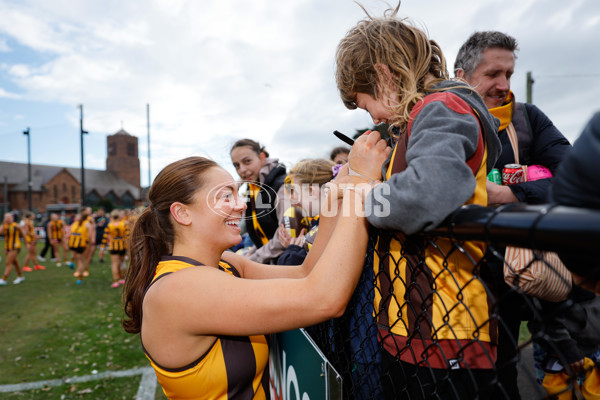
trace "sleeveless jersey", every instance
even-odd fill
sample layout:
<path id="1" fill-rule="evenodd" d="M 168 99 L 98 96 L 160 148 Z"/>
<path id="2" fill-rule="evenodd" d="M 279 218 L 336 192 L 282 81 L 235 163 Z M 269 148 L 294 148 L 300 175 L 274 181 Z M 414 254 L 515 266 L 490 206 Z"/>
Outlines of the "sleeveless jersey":
<path id="1" fill-rule="evenodd" d="M 62 240 L 63 238 L 63 231 L 64 225 L 63 221 L 59 219 L 60 220 L 54 221 L 50 221 L 49 226 L 48 224 L 50 231 L 50 239 L 55 240 Z"/>
<path id="2" fill-rule="evenodd" d="M 127 249 L 131 233 L 135 220 L 130 217 L 129 219 L 121 221 L 122 227 L 124 231 L 124 249 Z"/>
<path id="3" fill-rule="evenodd" d="M 20 241 L 21 231 L 17 223 L 13 222 L 10 224 L 4 224 L 4 238 L 5 236 L 4 245 L 5 249 L 8 253 L 8 251 L 16 250 L 20 249 L 21 245 Z"/>
<path id="4" fill-rule="evenodd" d="M 102 244 L 109 244 L 109 250 L 114 251 L 119 251 L 126 250 L 126 246 L 125 243 L 126 239 L 127 231 L 125 224 L 120 221 L 109 222 L 104 231 L 104 235 L 103 239 Z"/>
<path id="5" fill-rule="evenodd" d="M 75 222 L 71 225 L 71 232 L 69 237 L 69 241 L 68 243 L 70 248 L 77 248 L 86 247 L 89 239 L 88 236 L 88 230 L 85 223 Z"/>
<path id="6" fill-rule="evenodd" d="M 33 223 L 30 220 L 26 219 L 24 221 L 25 235 L 26 233 L 25 239 L 27 244 L 29 244 L 35 242 L 35 231 Z"/>
<path id="7" fill-rule="evenodd" d="M 489 342 L 496 343 L 496 325 L 490 321 L 491 302 L 481 281 L 473 278 L 475 265 L 472 260 L 479 261 L 485 252 L 485 243 L 470 241 L 460 243 L 465 252 L 457 251 L 449 239 L 440 237 L 428 240 L 422 235 L 405 235 L 401 232 L 379 231 L 374 256 L 374 269 L 377 289 L 374 296 L 374 306 L 383 347 L 391 354 L 410 364 L 428 365 L 433 368 L 450 368 L 454 359 L 459 359 L 471 368 L 493 368 L 496 350 Z M 406 152 L 413 121 L 423 107 L 433 101 L 442 101 L 456 112 L 473 115 L 479 120 L 475 110 L 453 93 L 443 92 L 429 95 L 413 108 L 406 133 L 398 140 L 387 168 L 386 181 L 393 174 L 402 172 L 407 168 Z M 475 192 L 466 203 L 487 206 L 486 175 L 487 150 L 481 127 L 477 150 L 471 158 L 465 161 L 472 170 L 476 180 Z"/>
<path id="8" fill-rule="evenodd" d="M 266 400 L 270 399 L 268 366 L 269 348 L 268 338 L 264 335 L 246 337 L 218 336 L 216 341 L 208 351 L 197 360 L 186 366 L 174 369 L 162 367 L 154 361 L 144 348 L 144 351 L 156 373 L 158 381 L 162 385 L 165 395 L 170 399 L 211 399 L 220 400 L 247 399 Z M 151 285 L 159 279 L 169 274 L 185 268 L 203 265 L 197 261 L 184 257 L 167 256 L 162 258 L 156 269 L 156 274 Z M 218 268 L 236 277 L 240 276 L 237 269 L 222 260 Z"/>

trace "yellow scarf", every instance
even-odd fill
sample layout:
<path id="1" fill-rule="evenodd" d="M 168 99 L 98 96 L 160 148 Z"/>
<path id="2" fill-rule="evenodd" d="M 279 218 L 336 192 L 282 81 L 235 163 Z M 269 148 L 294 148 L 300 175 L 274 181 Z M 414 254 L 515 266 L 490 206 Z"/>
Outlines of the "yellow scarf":
<path id="1" fill-rule="evenodd" d="M 514 94 L 510 91 L 503 105 L 495 108 L 489 109 L 489 111 L 492 115 L 500 120 L 501 124 L 498 130 L 499 132 L 507 128 L 511 122 L 513 113 L 514 99 Z"/>
<path id="2" fill-rule="evenodd" d="M 260 187 L 253 184 L 249 184 L 249 190 L 251 198 L 251 202 L 250 204 L 252 212 L 252 220 L 254 231 L 261 241 L 263 245 L 267 244 L 269 241 L 269 239 L 260 225 L 257 216 L 255 208 L 256 201 L 260 191 Z"/>

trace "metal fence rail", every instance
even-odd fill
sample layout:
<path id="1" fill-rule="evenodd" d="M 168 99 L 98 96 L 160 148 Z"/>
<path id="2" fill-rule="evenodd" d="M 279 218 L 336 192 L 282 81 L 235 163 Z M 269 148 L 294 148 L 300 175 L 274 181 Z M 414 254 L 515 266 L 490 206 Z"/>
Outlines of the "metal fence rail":
<path id="1" fill-rule="evenodd" d="M 408 237 L 372 229 L 363 275 L 344 316 L 306 329 L 344 379 L 344 399 L 377 399 L 381 398 L 416 399 L 520 398 L 550 398 L 591 398 L 594 391 L 600 392 L 600 375 L 596 364 L 600 355 L 600 306 L 597 296 L 574 285 L 566 299 L 548 301 L 525 293 L 516 283 L 535 266 L 543 265 L 551 278 L 557 273 L 541 251 L 556 251 L 570 268 L 575 264 L 578 272 L 600 268 L 596 253 L 600 242 L 600 211 L 550 205 L 533 206 L 518 204 L 499 208 L 463 207 L 448 218 L 447 222 L 435 230 Z M 521 273 L 505 281 L 503 272 L 513 267 L 504 258 L 506 245 L 534 249 L 533 259 Z M 577 374 L 580 363 L 573 363 L 581 358 L 586 366 Z M 560 282 L 571 286 L 570 274 Z"/>

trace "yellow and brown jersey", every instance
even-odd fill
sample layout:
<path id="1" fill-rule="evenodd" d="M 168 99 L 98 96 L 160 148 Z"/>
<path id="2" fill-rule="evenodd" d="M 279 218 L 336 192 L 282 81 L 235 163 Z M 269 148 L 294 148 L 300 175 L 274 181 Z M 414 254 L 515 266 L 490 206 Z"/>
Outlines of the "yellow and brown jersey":
<path id="1" fill-rule="evenodd" d="M 114 251 L 122 251 L 126 250 L 126 243 L 127 229 L 126 225 L 119 221 L 113 221 L 108 224 L 105 229 L 102 244 L 109 246 L 109 250 Z"/>
<path id="2" fill-rule="evenodd" d="M 50 221 L 48 225 L 49 237 L 52 240 L 59 240 L 59 241 L 63 239 L 64 231 L 64 225 L 63 221 L 59 219 L 59 220 L 54 221 Z"/>
<path id="3" fill-rule="evenodd" d="M 405 235 L 400 232 L 381 230 L 376 233 L 376 248 L 374 252 L 374 272 L 376 279 L 376 289 L 374 293 L 374 306 L 383 347 L 391 354 L 408 363 L 439 368 L 463 367 L 467 365 L 471 368 L 493 368 L 496 356 L 497 326 L 492 316 L 492 303 L 483 281 L 474 271 L 484 254 L 486 247 L 484 242 L 469 241 L 461 243 L 462 251 L 450 239 L 423 235 Z M 487 206 L 486 175 L 487 150 L 480 130 L 479 143 L 474 156 L 465 161 L 472 171 L 477 183 L 472 196 L 464 203 Z M 411 126 L 409 122 L 407 133 L 400 137 L 392 153 L 385 178 L 389 180 L 392 175 L 407 170 L 406 154 Z M 416 112 L 430 101 L 435 101 L 440 96 L 436 94 L 427 97 L 412 110 Z M 464 102 L 457 102 L 461 107 L 457 112 L 474 114 L 473 110 Z"/>
<path id="4" fill-rule="evenodd" d="M 4 239 L 4 246 L 6 251 L 17 250 L 21 248 L 20 238 L 21 234 L 21 230 L 16 222 L 11 222 L 13 223 L 3 225 Z"/>
<path id="5" fill-rule="evenodd" d="M 36 239 L 35 230 L 32 220 L 26 219 L 24 221 L 24 225 L 23 225 L 25 232 L 25 239 L 27 244 L 34 243 Z"/>
<path id="6" fill-rule="evenodd" d="M 86 247 L 89 239 L 89 234 L 86 222 L 80 223 L 78 220 L 71 225 L 69 240 L 68 244 L 70 248 L 81 248 Z"/>
<path id="7" fill-rule="evenodd" d="M 219 336 L 211 348 L 197 360 L 186 366 L 172 369 L 162 367 L 152 360 L 151 356 L 144 350 L 152 365 L 167 397 L 181 399 L 215 399 L 219 400 L 236 399 L 252 399 L 261 400 L 270 398 L 268 365 L 269 347 L 268 338 L 263 335 L 245 337 Z M 180 269 L 203 265 L 189 258 L 171 256 L 162 258 L 156 269 L 156 275 L 153 282 Z M 220 269 L 234 276 L 239 276 L 238 271 L 228 263 L 221 261 Z"/>

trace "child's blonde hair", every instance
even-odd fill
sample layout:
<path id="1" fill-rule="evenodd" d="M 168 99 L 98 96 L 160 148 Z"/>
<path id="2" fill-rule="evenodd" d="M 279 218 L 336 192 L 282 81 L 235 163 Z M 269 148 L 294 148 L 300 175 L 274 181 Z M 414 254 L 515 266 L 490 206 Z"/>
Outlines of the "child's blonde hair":
<path id="1" fill-rule="evenodd" d="M 320 158 L 321 159 L 306 159 L 299 162 L 291 169 L 289 175 L 292 176 L 295 184 L 315 184 L 322 186 L 333 179 L 333 173 L 332 168 L 336 164 L 329 160 Z"/>
<path id="2" fill-rule="evenodd" d="M 359 22 L 339 43 L 336 54 L 336 82 L 345 106 L 350 109 L 356 109 L 356 93 L 364 93 L 370 95 L 376 100 L 380 94 L 381 86 L 386 80 L 378 66 L 388 66 L 399 102 L 391 111 L 393 116 L 389 124 L 403 129 L 408 121 L 410 112 L 414 105 L 424 97 L 426 91 L 440 81 L 449 79 L 445 59 L 439 46 L 434 40 L 429 40 L 422 30 L 410 25 L 406 19 L 396 19 L 399 5 L 394 9 L 387 10 L 382 18 L 373 18 L 365 11 L 367 18 Z M 424 82 L 429 73 L 435 78 L 426 84 Z"/>

